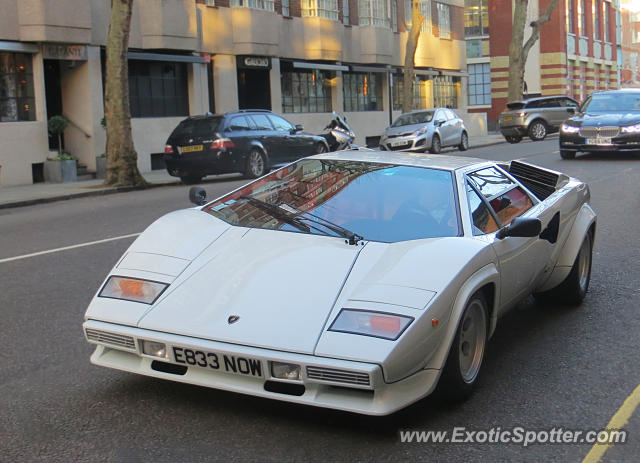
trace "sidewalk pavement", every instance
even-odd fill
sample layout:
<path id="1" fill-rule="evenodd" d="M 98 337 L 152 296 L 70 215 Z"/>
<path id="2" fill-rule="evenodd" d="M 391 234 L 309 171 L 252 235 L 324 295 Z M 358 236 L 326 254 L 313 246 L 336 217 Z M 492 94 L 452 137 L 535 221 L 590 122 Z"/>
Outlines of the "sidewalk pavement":
<path id="1" fill-rule="evenodd" d="M 136 188 L 127 187 L 123 188 L 108 187 L 103 185 L 103 179 L 95 179 L 66 183 L 42 183 L 14 186 L 0 187 L 0 209 L 25 206 L 48 202 L 77 198 L 102 195 L 135 190 Z M 154 187 L 181 184 L 178 178 L 169 176 L 166 170 L 157 170 L 141 174 Z M 500 133 L 491 133 L 486 136 L 469 138 L 470 148 L 475 148 L 497 144 L 506 142 Z M 216 178 L 233 177 L 237 174 L 227 174 L 218 176 L 210 176 L 206 179 Z"/>

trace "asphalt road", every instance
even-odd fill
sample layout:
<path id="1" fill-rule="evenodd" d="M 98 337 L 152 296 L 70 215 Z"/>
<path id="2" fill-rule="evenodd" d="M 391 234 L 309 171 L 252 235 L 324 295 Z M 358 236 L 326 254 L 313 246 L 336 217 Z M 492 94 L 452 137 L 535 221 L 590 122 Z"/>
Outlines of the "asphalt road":
<path id="1" fill-rule="evenodd" d="M 640 177 L 640 155 L 583 156 L 573 161 L 560 160 L 556 139 L 542 142 L 498 145 L 469 151 L 465 155 L 500 160 L 520 158 L 571 174 L 590 182 L 593 205 L 599 216 L 590 292 L 581 308 L 536 305 L 530 298 L 501 320 L 489 345 L 477 393 L 463 405 L 447 406 L 430 397 L 392 416 L 377 418 L 294 405 L 139 376 L 93 366 L 88 359 L 93 348 L 84 341 L 81 329 L 84 311 L 103 278 L 134 238 L 126 238 L 0 263 L 0 462 L 75 461 L 99 462 L 310 461 L 553 461 L 564 462 L 581 461 L 592 446 L 588 444 L 537 445 L 461 443 L 457 444 L 400 443 L 399 430 L 452 430 L 463 425 L 468 430 L 507 429 L 518 426 L 534 430 L 566 429 L 577 430 L 602 429 L 640 382 L 638 355 L 640 348 L 640 302 L 638 233 L 640 229 L 638 181 Z M 187 187 L 175 186 L 0 211 L 0 259 L 136 233 L 166 212 L 188 206 Z M 636 461 L 640 450 L 640 418 L 637 411 L 629 423 L 629 441 L 608 451 L 602 461 Z M 211 198 L 242 183 L 228 180 L 204 185 Z"/>

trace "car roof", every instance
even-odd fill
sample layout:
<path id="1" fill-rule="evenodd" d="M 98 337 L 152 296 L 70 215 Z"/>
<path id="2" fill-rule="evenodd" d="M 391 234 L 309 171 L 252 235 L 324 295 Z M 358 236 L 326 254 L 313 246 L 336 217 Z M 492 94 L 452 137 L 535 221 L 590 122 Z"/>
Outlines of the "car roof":
<path id="1" fill-rule="evenodd" d="M 242 109 L 244 110 L 231 111 L 221 114 L 217 113 L 215 114 L 210 113 L 199 115 L 194 115 L 187 117 L 184 121 L 197 120 L 208 119 L 206 118 L 223 117 L 237 115 L 254 113 L 259 114 L 261 113 L 266 114 L 274 114 L 271 110 L 257 109 Z"/>
<path id="2" fill-rule="evenodd" d="M 459 169 L 475 165 L 483 165 L 492 162 L 485 159 L 458 156 L 442 155 L 437 155 L 421 153 L 413 153 L 397 151 L 382 151 L 366 149 L 354 149 L 322 154 L 311 156 L 310 159 L 345 160 L 351 161 L 370 162 L 430 168 L 453 171 Z"/>
<path id="3" fill-rule="evenodd" d="M 520 103 L 524 104 L 529 103 L 535 101 L 551 99 L 558 98 L 563 97 L 561 98 L 566 98 L 573 99 L 572 97 L 565 95 L 552 95 L 548 96 L 535 97 L 519 100 L 510 101 L 506 104 Z"/>
<path id="4" fill-rule="evenodd" d="M 607 94 L 628 93 L 640 93 L 640 88 L 622 88 L 620 89 L 615 89 L 598 91 L 591 93 L 594 94 Z"/>

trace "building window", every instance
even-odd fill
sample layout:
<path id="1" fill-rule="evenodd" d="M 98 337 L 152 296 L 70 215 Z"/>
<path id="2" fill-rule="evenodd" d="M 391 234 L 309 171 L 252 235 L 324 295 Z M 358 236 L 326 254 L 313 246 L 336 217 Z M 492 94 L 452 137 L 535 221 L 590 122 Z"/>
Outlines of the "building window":
<path id="1" fill-rule="evenodd" d="M 0 52 L 0 122 L 35 121 L 34 91 L 32 65 L 32 56 L 29 54 Z"/>
<path id="2" fill-rule="evenodd" d="M 575 0 L 566 0 L 566 7 L 565 11 L 566 21 L 566 25 L 568 33 L 575 33 L 574 27 L 573 12 L 573 1 Z"/>
<path id="3" fill-rule="evenodd" d="M 359 25 L 374 25 L 378 26 L 389 27 L 389 17 L 387 9 L 387 0 L 358 0 Z"/>
<path id="4" fill-rule="evenodd" d="M 464 18 L 465 36 L 480 36 L 489 34 L 488 0 L 465 0 Z"/>
<path id="5" fill-rule="evenodd" d="M 301 12 L 302 16 L 321 17 L 336 20 L 338 19 L 338 5 L 337 0 L 301 0 Z"/>
<path id="6" fill-rule="evenodd" d="M 230 0 L 230 7 L 244 7 L 269 11 L 274 11 L 274 0 Z"/>
<path id="7" fill-rule="evenodd" d="M 600 21 L 600 10 L 598 6 L 598 0 L 592 0 L 592 12 L 593 32 L 593 36 L 594 40 L 600 40 L 600 33 L 599 29 Z"/>
<path id="8" fill-rule="evenodd" d="M 582 36 L 585 34 L 585 0 L 578 0 L 578 34 Z"/>
<path id="9" fill-rule="evenodd" d="M 446 76 L 434 76 L 434 106 L 437 107 L 458 108 L 458 92 L 460 84 L 460 77 Z"/>
<path id="10" fill-rule="evenodd" d="M 478 64 L 469 64 L 468 67 L 469 79 L 468 84 L 469 106 L 479 105 L 491 105 L 491 86 L 490 63 L 480 63 Z"/>
<path id="11" fill-rule="evenodd" d="M 610 43 L 611 42 L 610 31 L 610 10 L 607 5 L 607 2 L 602 1 L 602 5 L 603 9 L 604 27 L 604 39 L 605 41 Z"/>
<path id="12" fill-rule="evenodd" d="M 286 69 L 287 65 L 282 63 L 285 69 L 281 71 L 281 82 L 282 102 L 283 112 L 288 113 L 305 113 L 328 112 L 332 110 L 331 88 L 330 83 L 331 76 L 328 71 L 312 70 L 300 70 Z"/>
<path id="13" fill-rule="evenodd" d="M 398 32 L 398 28 L 397 9 L 397 0 L 392 0 L 391 3 L 391 27 L 393 32 Z"/>
<path id="14" fill-rule="evenodd" d="M 382 101 L 383 97 L 382 84 L 385 74 L 351 72 L 345 72 L 343 76 L 344 111 L 348 112 L 363 111 L 381 111 L 383 108 Z"/>
<path id="15" fill-rule="evenodd" d="M 431 95 L 432 81 L 429 76 L 423 75 L 414 75 L 413 98 L 413 109 L 425 109 L 431 107 Z M 394 74 L 393 101 L 393 110 L 402 110 L 404 98 L 404 82 L 402 74 Z"/>
<path id="16" fill-rule="evenodd" d="M 290 16 L 289 1 L 290 0 L 282 0 L 282 15 L 287 17 Z"/>
<path id="17" fill-rule="evenodd" d="M 441 3 L 437 3 L 438 19 L 438 23 L 439 37 L 445 39 L 451 39 L 451 25 L 450 6 Z"/>
<path id="18" fill-rule="evenodd" d="M 431 27 L 432 22 L 431 19 L 431 0 L 416 0 L 420 2 L 419 7 L 421 13 L 424 17 L 423 24 L 421 30 L 422 33 L 431 33 L 432 28 Z M 412 23 L 412 0 L 404 0 L 405 10 L 405 23 L 410 30 Z"/>
<path id="19" fill-rule="evenodd" d="M 347 25 L 350 24 L 349 0 L 343 0 L 343 10 L 342 8 L 343 14 L 343 24 Z"/>
<path id="20" fill-rule="evenodd" d="M 164 62 L 140 60 L 129 60 L 129 69 L 130 104 L 132 117 L 166 117 L 187 116 L 189 112 L 188 103 L 187 64 L 176 62 Z"/>

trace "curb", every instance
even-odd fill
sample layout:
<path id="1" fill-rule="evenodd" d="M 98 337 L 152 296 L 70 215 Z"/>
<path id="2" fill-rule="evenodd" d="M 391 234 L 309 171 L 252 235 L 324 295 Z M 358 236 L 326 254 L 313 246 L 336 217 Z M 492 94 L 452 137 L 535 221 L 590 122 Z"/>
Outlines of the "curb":
<path id="1" fill-rule="evenodd" d="M 36 198 L 5 203 L 0 203 L 0 210 L 12 208 L 29 206 L 34 205 L 87 197 L 102 196 L 133 191 L 143 190 L 172 185 L 181 185 L 180 180 L 176 181 L 172 181 L 159 183 L 150 183 L 149 185 L 140 187 L 107 187 L 103 189 L 97 189 L 93 191 L 63 194 L 55 196 L 51 196 L 42 198 Z"/>

